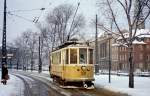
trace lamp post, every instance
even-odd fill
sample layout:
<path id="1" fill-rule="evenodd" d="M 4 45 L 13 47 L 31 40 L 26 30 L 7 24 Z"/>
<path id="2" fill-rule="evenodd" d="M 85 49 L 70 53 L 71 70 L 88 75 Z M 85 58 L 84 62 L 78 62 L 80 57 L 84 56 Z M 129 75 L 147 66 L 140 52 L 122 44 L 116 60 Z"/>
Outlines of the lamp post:
<path id="1" fill-rule="evenodd" d="M 99 61 L 98 58 L 99 60 L 98 51 L 98 38 L 97 33 L 98 35 L 97 24 L 97 16 L 96 14 L 96 18 L 95 29 L 95 74 L 99 73 Z"/>
<path id="2" fill-rule="evenodd" d="M 111 55 L 110 57 L 111 53 L 110 55 L 111 51 L 110 49 L 112 48 L 110 48 L 111 46 L 110 47 L 111 43 L 110 45 L 111 41 L 112 34 L 108 33 L 108 38 L 109 48 L 109 52 L 108 57 L 109 55 L 108 59 L 109 57 L 109 83 L 111 83 Z"/>
<path id="3" fill-rule="evenodd" d="M 41 41 L 40 43 L 41 39 L 39 35 L 39 73 L 43 72 L 42 71 L 42 67 L 41 56 L 41 46 L 40 48 L 41 44 Z"/>

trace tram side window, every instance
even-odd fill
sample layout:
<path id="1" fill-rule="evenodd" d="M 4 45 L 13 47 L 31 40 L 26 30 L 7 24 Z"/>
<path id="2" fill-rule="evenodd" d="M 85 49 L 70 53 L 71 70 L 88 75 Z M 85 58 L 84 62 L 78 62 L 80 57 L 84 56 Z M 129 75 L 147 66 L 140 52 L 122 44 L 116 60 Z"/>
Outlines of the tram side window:
<path id="1" fill-rule="evenodd" d="M 58 64 L 61 64 L 61 52 L 58 52 L 58 57 L 59 59 Z"/>
<path id="2" fill-rule="evenodd" d="M 53 64 L 57 64 L 57 62 L 56 53 L 55 53 L 53 54 L 52 55 L 52 62 Z"/>
<path id="3" fill-rule="evenodd" d="M 89 64 L 93 64 L 93 49 L 89 49 Z"/>
<path id="4" fill-rule="evenodd" d="M 61 64 L 61 53 L 59 52 L 52 54 L 52 63 L 55 64 Z"/>
<path id="5" fill-rule="evenodd" d="M 68 54 L 68 52 L 69 54 L 68 49 L 66 49 L 65 61 L 65 64 L 68 64 L 68 58 L 69 58 Z"/>
<path id="6" fill-rule="evenodd" d="M 70 49 L 70 64 L 77 64 L 77 49 Z"/>
<path id="7" fill-rule="evenodd" d="M 79 63 L 82 64 L 87 64 L 87 49 L 83 48 L 80 48 L 79 51 Z"/>

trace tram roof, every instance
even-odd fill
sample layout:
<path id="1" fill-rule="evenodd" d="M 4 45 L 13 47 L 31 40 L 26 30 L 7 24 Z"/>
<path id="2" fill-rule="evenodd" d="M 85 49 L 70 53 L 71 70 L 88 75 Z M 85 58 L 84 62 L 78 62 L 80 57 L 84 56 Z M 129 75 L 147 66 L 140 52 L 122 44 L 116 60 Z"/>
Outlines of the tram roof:
<path id="1" fill-rule="evenodd" d="M 89 47 L 89 44 L 87 43 L 85 43 L 77 41 L 68 41 L 66 42 L 61 45 L 57 47 L 52 51 L 54 51 L 67 47 Z"/>

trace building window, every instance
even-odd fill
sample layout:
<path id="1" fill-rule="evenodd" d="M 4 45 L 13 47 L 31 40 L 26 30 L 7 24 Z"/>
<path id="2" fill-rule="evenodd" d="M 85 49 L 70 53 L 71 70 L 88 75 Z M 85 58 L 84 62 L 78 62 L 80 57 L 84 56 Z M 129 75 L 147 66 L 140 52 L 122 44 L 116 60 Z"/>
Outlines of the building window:
<path id="1" fill-rule="evenodd" d="M 106 57 L 107 55 L 107 44 L 106 43 L 102 43 L 101 45 L 100 43 L 100 58 Z"/>
<path id="2" fill-rule="evenodd" d="M 143 46 L 141 45 L 139 45 L 139 47 L 142 51 L 143 50 Z"/>
<path id="3" fill-rule="evenodd" d="M 124 46 L 124 51 L 126 51 L 126 48 Z"/>
<path id="4" fill-rule="evenodd" d="M 147 61 L 150 61 L 150 55 L 147 55 Z"/>
<path id="5" fill-rule="evenodd" d="M 125 55 L 125 62 L 127 59 L 127 55 Z"/>
<path id="6" fill-rule="evenodd" d="M 149 42 L 149 39 L 146 39 L 146 42 Z"/>
<path id="7" fill-rule="evenodd" d="M 120 55 L 120 59 L 122 62 L 122 55 Z"/>
<path id="8" fill-rule="evenodd" d="M 139 68 L 143 69 L 141 68 L 143 68 L 143 63 L 139 63 Z"/>
<path id="9" fill-rule="evenodd" d="M 148 44 L 146 47 L 148 50 L 150 47 Z"/>
<path id="10" fill-rule="evenodd" d="M 122 51 L 122 47 L 120 47 L 121 52 Z"/>
<path id="11" fill-rule="evenodd" d="M 140 54 L 140 60 L 144 59 L 143 58 L 143 54 Z"/>

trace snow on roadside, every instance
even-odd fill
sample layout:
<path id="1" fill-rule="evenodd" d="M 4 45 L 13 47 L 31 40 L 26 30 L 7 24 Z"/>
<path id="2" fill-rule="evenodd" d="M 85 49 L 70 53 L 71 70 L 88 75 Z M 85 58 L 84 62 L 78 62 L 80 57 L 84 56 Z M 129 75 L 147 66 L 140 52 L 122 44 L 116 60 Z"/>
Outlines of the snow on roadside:
<path id="1" fill-rule="evenodd" d="M 22 80 L 12 75 L 10 75 L 10 79 L 7 81 L 7 85 L 2 85 L 4 84 L 0 83 L 0 96 L 24 96 L 24 84 Z M 1 78 L 1 73 L 0 76 Z"/>
<path id="2" fill-rule="evenodd" d="M 95 78 L 95 85 L 101 87 L 108 89 L 112 91 L 124 93 L 126 93 L 132 96 L 149 96 L 150 86 L 149 87 L 150 81 L 150 77 L 135 77 L 135 88 L 128 88 L 128 76 L 120 76 L 112 75 L 111 78 L 111 82 L 109 85 L 108 80 L 108 75 L 96 75 Z"/>

